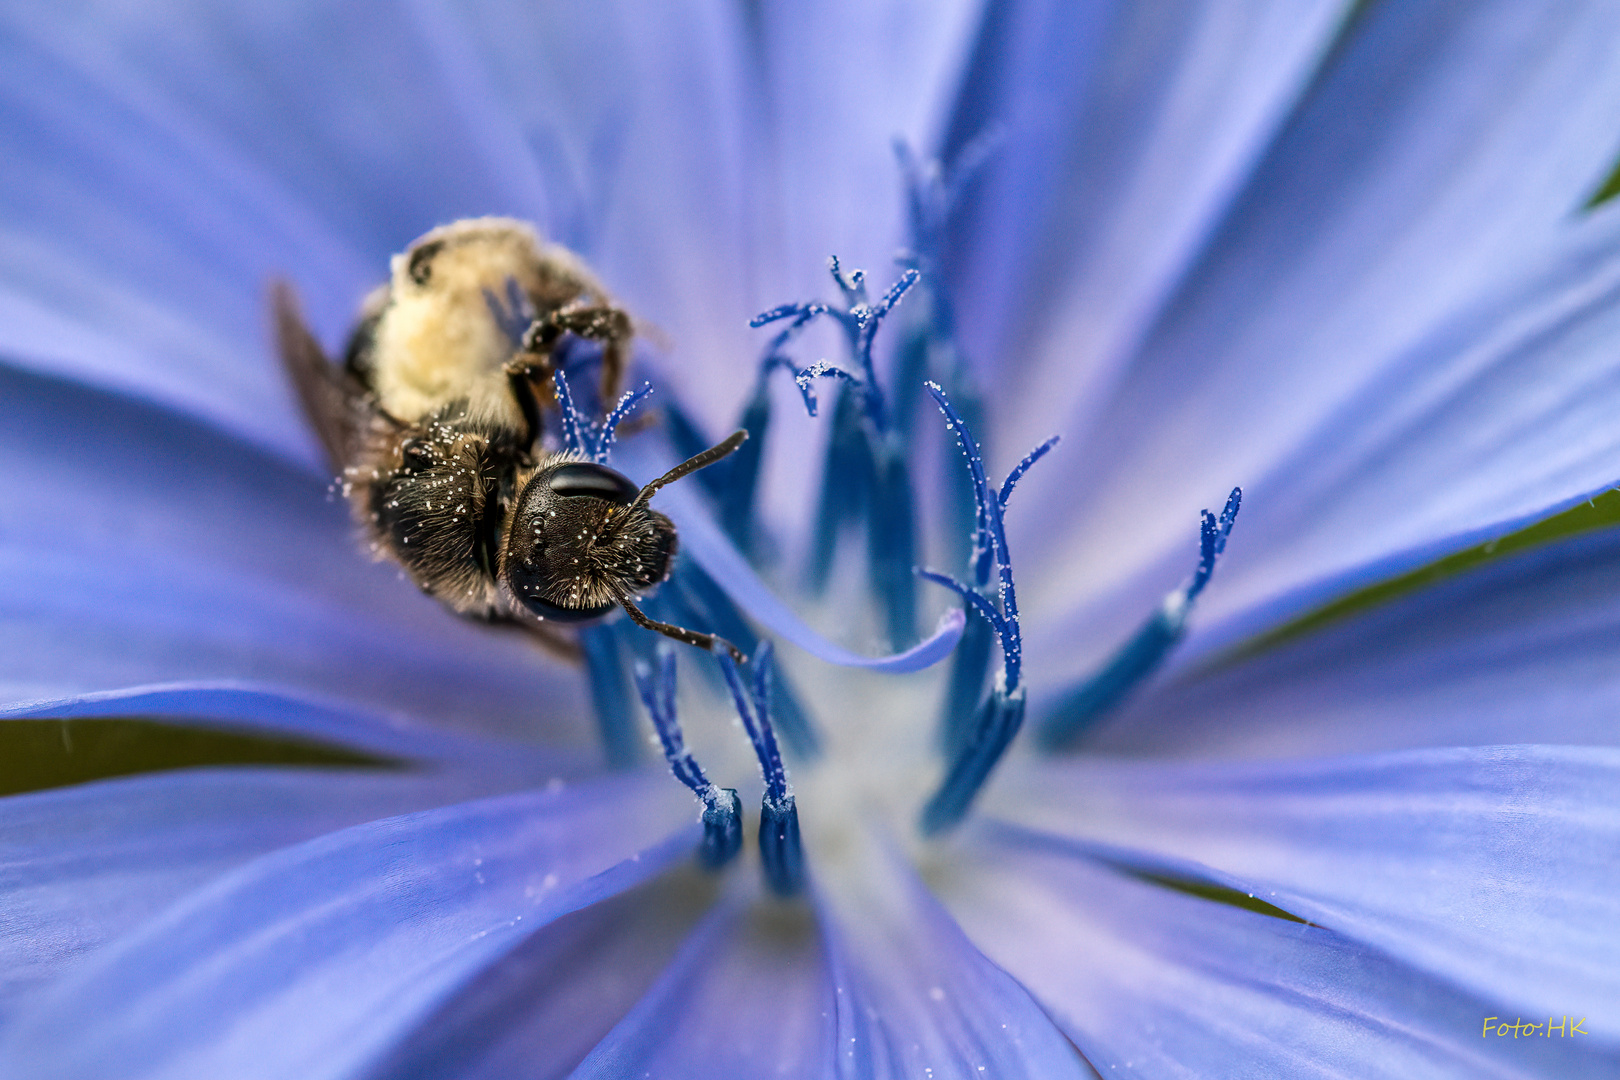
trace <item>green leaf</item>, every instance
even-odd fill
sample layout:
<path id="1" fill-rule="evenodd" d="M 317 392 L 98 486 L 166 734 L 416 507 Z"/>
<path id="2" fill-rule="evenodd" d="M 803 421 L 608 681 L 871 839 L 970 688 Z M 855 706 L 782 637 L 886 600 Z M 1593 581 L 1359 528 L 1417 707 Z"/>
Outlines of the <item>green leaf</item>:
<path id="1" fill-rule="evenodd" d="M 1393 578 L 1358 589 L 1232 648 L 1209 665 L 1211 669 L 1253 656 L 1389 602 L 1507 556 L 1593 530 L 1620 525 L 1620 490 L 1610 490 L 1588 501 L 1506 535 L 1453 554 Z"/>
<path id="2" fill-rule="evenodd" d="M 312 766 L 399 769 L 411 767 L 407 761 L 382 757 L 338 745 L 232 729 L 196 726 L 155 717 L 132 716 L 61 719 L 0 719 L 0 795 L 15 794 L 128 775 L 202 766 Z"/>

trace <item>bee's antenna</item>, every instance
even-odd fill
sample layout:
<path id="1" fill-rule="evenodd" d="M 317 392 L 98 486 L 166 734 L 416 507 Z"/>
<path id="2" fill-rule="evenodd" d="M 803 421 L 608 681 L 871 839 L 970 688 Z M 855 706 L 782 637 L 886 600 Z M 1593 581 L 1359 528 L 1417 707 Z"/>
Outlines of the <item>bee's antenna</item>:
<path id="1" fill-rule="evenodd" d="M 622 592 L 616 592 L 617 600 L 636 624 L 645 629 L 659 633 L 678 641 L 711 652 L 715 651 L 716 644 L 723 647 L 738 664 L 744 661 L 744 655 L 728 641 L 713 634 L 702 633 L 652 619 L 644 613 Z"/>
<path id="2" fill-rule="evenodd" d="M 695 455 L 642 488 L 629 508 L 633 510 L 642 505 L 659 489 L 694 472 L 710 465 L 732 454 L 748 439 L 747 430 L 739 429 L 720 443 Z"/>

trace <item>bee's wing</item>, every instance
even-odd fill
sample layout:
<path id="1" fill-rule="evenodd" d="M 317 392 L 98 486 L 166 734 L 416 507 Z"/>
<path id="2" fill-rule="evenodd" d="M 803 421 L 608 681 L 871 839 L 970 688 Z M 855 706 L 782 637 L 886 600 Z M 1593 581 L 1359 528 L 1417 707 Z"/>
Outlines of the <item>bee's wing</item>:
<path id="1" fill-rule="evenodd" d="M 303 320 L 296 294 L 290 283 L 280 279 L 272 282 L 270 293 L 273 326 L 280 359 L 310 423 L 326 451 L 330 462 L 337 473 L 354 461 L 370 412 L 369 395 L 354 376 L 330 360 Z"/>

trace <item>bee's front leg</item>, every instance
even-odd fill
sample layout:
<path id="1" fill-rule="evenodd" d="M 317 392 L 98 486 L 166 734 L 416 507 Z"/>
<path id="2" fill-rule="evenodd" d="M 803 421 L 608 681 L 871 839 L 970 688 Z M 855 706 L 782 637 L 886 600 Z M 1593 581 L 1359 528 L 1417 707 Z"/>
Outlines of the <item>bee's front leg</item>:
<path id="1" fill-rule="evenodd" d="M 621 309 L 605 304 L 578 304 L 564 307 L 535 319 L 523 337 L 523 350 L 549 359 L 562 335 L 568 333 L 603 343 L 603 349 L 600 391 L 604 408 L 613 401 L 619 390 L 624 366 L 625 346 L 634 333 L 629 315 Z"/>
<path id="2" fill-rule="evenodd" d="M 508 361 L 504 369 L 510 388 L 523 416 L 526 429 L 523 444 L 524 450 L 532 450 L 542 434 L 540 403 L 536 393 L 537 386 L 545 386 L 552 376 L 554 369 L 550 356 L 521 351 Z"/>

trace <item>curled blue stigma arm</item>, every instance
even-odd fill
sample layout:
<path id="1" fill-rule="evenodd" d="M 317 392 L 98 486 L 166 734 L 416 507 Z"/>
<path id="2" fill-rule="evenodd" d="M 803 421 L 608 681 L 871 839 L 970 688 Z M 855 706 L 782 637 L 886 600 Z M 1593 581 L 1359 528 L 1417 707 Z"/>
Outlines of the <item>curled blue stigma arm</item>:
<path id="1" fill-rule="evenodd" d="M 1020 730 L 1025 712 L 1026 693 L 1020 684 L 1021 640 L 1016 594 L 1002 512 L 1018 480 L 1058 442 L 1054 436 L 1021 460 L 995 493 L 990 489 L 977 443 L 962 416 L 939 385 L 930 381 L 927 386 L 961 445 L 971 476 L 977 523 L 975 577 L 987 581 L 984 556 L 992 558 L 1000 578 L 1000 608 L 981 591 L 944 574 L 918 568 L 918 575 L 962 595 L 987 621 L 999 640 L 1003 654 L 1003 668 L 989 696 L 982 702 L 968 729 L 945 740 L 950 762 L 940 787 L 923 807 L 918 826 L 926 836 L 950 830 L 964 818 L 976 796 Z"/>
<path id="2" fill-rule="evenodd" d="M 1015 585 L 1003 522 L 1001 498 L 991 493 L 978 445 L 965 422 L 938 383 L 928 382 L 926 386 L 947 419 L 948 426 L 956 435 L 967 461 L 977 509 L 987 540 L 999 577 L 1001 609 L 1001 621 L 997 627 L 1004 658 L 1003 682 L 1006 693 L 1013 694 L 1020 686 L 1022 645 Z M 1018 476 L 1045 453 L 1044 449 L 1032 453 L 1014 472 Z M 1017 476 L 1010 475 L 1003 487 L 1009 494 Z"/>
<path id="3" fill-rule="evenodd" d="M 843 296 L 846 310 L 840 310 L 820 301 L 783 304 L 763 312 L 749 321 L 754 329 L 785 320 L 788 324 L 769 342 L 760 368 L 763 375 L 780 365 L 792 373 L 810 414 L 816 416 L 817 404 L 809 385 L 815 377 L 843 378 L 860 391 L 864 414 L 877 432 L 887 431 L 889 424 L 886 402 L 875 372 L 872 348 L 878 328 L 902 297 L 916 284 L 920 275 L 915 268 L 907 269 L 875 305 L 868 301 L 864 271 L 845 274 L 836 256 L 828 258 L 830 271 Z M 800 371 L 782 355 L 782 350 L 811 320 L 823 314 L 834 319 L 843 327 L 861 374 L 856 375 L 823 361 Z"/>
<path id="4" fill-rule="evenodd" d="M 1032 451 L 1008 474 L 1001 487 L 998 496 L 999 505 L 1004 511 L 1017 482 L 1028 472 L 1030 468 L 1050 451 L 1060 440 L 1061 436 L 1054 435 Z"/>
<path id="5" fill-rule="evenodd" d="M 565 377 L 559 369 L 554 374 L 553 379 L 560 413 L 564 444 L 568 452 L 589 458 L 591 454 L 585 440 L 585 428 L 574 402 Z"/>
<path id="6" fill-rule="evenodd" d="M 1160 606 L 1102 666 L 1066 694 L 1038 725 L 1037 740 L 1045 750 L 1065 748 L 1123 702 L 1132 690 L 1156 671 L 1183 636 L 1195 598 L 1204 590 L 1224 549 L 1241 504 L 1242 490 L 1234 487 L 1219 518 L 1205 509 L 1201 514 L 1200 558 L 1194 573 L 1187 583 L 1167 594 Z"/>
<path id="7" fill-rule="evenodd" d="M 611 412 L 606 416 L 597 429 L 591 454 L 592 460 L 598 464 L 606 464 L 616 437 L 617 427 L 635 407 L 652 394 L 653 388 L 651 382 L 644 382 L 640 388 L 625 393 Z"/>

